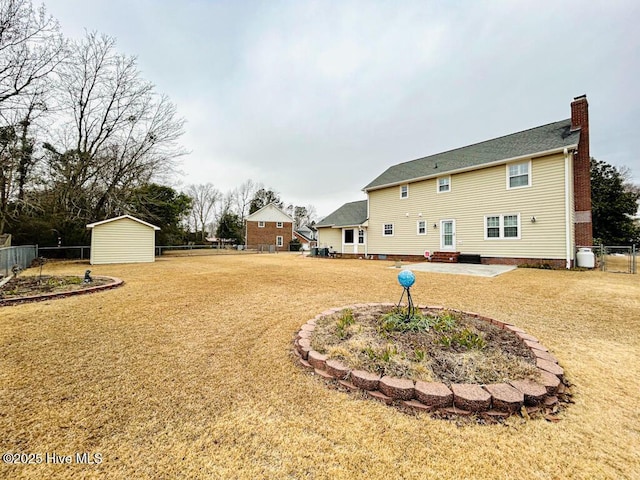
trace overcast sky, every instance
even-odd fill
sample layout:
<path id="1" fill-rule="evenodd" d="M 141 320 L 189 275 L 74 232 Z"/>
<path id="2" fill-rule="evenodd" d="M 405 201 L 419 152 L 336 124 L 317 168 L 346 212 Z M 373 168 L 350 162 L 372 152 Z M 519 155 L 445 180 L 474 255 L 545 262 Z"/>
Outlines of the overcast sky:
<path id="1" fill-rule="evenodd" d="M 571 117 L 570 103 L 574 96 L 587 94 L 590 107 L 591 153 L 595 158 L 632 169 L 635 183 L 640 183 L 640 3 L 636 1 L 497 1 L 493 2 L 409 1 L 353 1 L 73 0 L 46 0 L 47 11 L 60 21 L 64 35 L 80 39 L 88 29 L 116 37 L 119 52 L 137 56 L 142 76 L 171 98 L 187 122 L 182 144 L 191 153 L 183 159 L 181 185 L 210 182 L 225 193 L 250 178 L 278 191 L 285 203 L 314 204 L 321 218 L 347 202 L 366 198 L 360 189 L 391 165 Z"/>

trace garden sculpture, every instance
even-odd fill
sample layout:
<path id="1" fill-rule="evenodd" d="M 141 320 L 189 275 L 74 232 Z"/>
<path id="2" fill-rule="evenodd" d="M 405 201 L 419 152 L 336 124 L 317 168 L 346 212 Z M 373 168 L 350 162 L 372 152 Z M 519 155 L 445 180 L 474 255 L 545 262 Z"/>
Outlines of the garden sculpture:
<path id="1" fill-rule="evenodd" d="M 401 304 L 406 292 L 407 298 L 407 308 L 406 313 L 404 316 L 404 320 L 407 321 L 411 319 L 415 313 L 415 309 L 411 295 L 410 291 L 410 287 L 415 283 L 415 274 L 410 270 L 406 269 L 401 271 L 398 275 L 398 280 L 399 284 L 403 287 L 403 292 L 401 297 L 396 308 L 401 309 Z"/>

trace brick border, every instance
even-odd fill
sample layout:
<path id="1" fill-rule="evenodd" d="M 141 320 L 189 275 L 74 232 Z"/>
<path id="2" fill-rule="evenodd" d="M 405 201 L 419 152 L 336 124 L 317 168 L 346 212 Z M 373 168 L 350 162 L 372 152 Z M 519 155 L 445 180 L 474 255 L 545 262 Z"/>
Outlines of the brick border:
<path id="1" fill-rule="evenodd" d="M 554 356 L 534 337 L 515 325 L 470 312 L 452 309 L 447 310 L 468 315 L 512 332 L 534 355 L 541 379 L 540 383 L 528 380 L 522 380 L 496 384 L 453 384 L 448 386 L 440 382 L 426 382 L 380 375 L 360 370 L 351 370 L 337 360 L 329 360 L 327 356 L 311 349 L 311 339 L 317 321 L 347 309 L 356 309 L 364 307 L 387 307 L 396 305 L 389 303 L 367 303 L 332 308 L 324 311 L 302 325 L 295 337 L 293 351 L 301 365 L 327 381 L 340 385 L 350 391 L 359 391 L 386 404 L 408 407 L 414 411 L 432 412 L 465 416 L 475 414 L 496 418 L 504 418 L 524 410 L 529 414 L 543 409 L 556 413 L 559 401 L 558 395 L 566 392 L 564 371 Z M 442 311 L 445 307 L 420 305 L 419 309 L 424 313 Z"/>
<path id="2" fill-rule="evenodd" d="M 120 278 L 108 276 L 95 276 L 92 278 L 109 279 L 113 282 L 104 285 L 94 286 L 81 289 L 64 292 L 48 293 L 37 295 L 22 297 L 4 299 L 0 299 L 0 307 L 6 306 L 10 306 L 41 301 L 64 298 L 76 295 L 81 295 L 93 293 L 100 291 L 113 289 L 123 285 L 124 281 Z"/>

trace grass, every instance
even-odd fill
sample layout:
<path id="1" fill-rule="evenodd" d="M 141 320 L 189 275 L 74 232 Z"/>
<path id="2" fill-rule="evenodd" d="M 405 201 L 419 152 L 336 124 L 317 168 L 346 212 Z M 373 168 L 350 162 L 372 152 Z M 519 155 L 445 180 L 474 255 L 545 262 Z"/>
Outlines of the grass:
<path id="1" fill-rule="evenodd" d="M 92 274 L 116 276 L 125 280 L 124 287 L 92 295 L 0 308 L 0 448 L 2 452 L 72 454 L 76 452 L 98 452 L 104 456 L 101 465 L 0 465 L 0 478 L 241 478 L 356 479 L 361 478 L 614 479 L 638 477 L 640 425 L 637 406 L 640 371 L 640 282 L 637 275 L 521 269 L 493 278 L 417 273 L 412 295 L 417 302 L 473 311 L 516 324 L 541 340 L 559 359 L 573 387 L 575 403 L 563 412 L 559 424 L 513 417 L 504 424 L 488 425 L 450 422 L 404 412 L 326 388 L 323 382 L 298 368 L 290 357 L 292 336 L 302 323 L 329 307 L 364 302 L 396 302 L 401 293 L 392 262 L 309 259 L 292 254 L 162 258 L 153 264 L 92 266 Z M 44 274 L 82 275 L 87 264 L 46 264 Z"/>

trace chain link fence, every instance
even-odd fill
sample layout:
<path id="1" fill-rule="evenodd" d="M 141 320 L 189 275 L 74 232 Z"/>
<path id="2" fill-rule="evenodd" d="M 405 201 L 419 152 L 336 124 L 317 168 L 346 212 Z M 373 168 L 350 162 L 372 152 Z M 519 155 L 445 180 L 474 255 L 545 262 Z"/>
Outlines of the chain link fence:
<path id="1" fill-rule="evenodd" d="M 596 261 L 596 267 L 602 271 L 613 273 L 622 273 L 637 274 L 637 250 L 635 245 L 629 246 L 613 246 L 597 245 L 595 246 L 588 246 L 585 248 L 590 248 L 594 253 Z"/>

